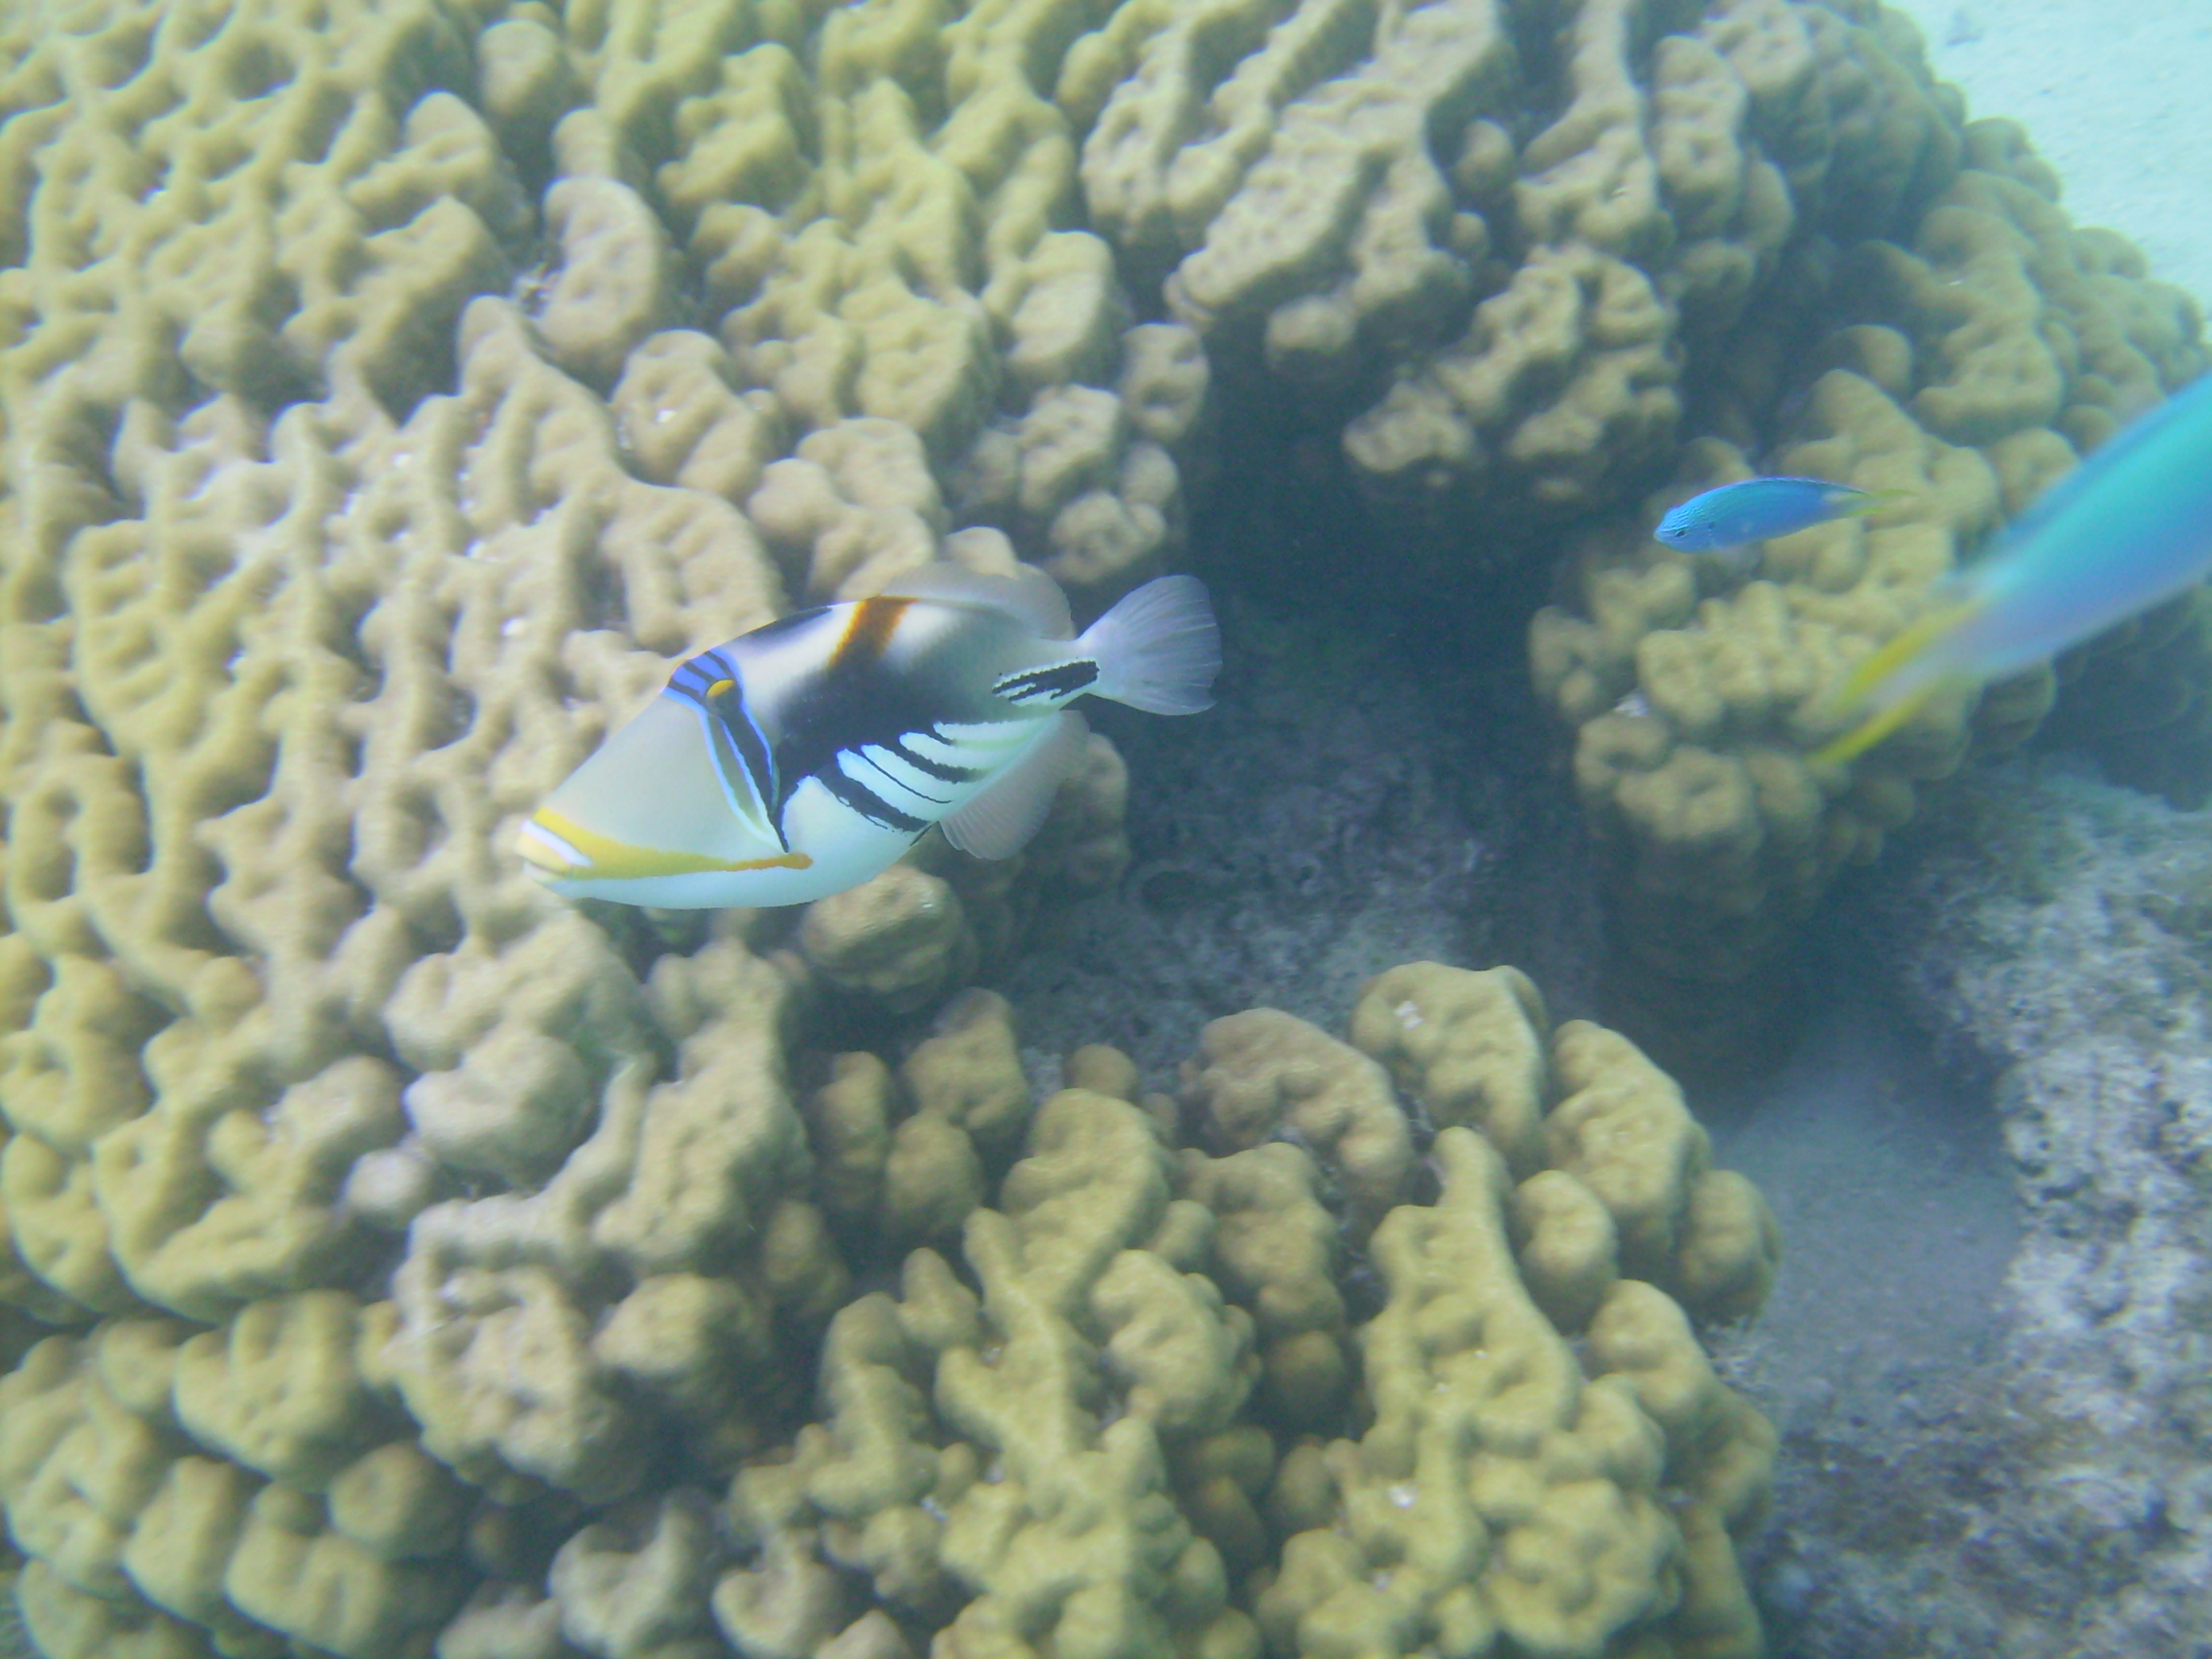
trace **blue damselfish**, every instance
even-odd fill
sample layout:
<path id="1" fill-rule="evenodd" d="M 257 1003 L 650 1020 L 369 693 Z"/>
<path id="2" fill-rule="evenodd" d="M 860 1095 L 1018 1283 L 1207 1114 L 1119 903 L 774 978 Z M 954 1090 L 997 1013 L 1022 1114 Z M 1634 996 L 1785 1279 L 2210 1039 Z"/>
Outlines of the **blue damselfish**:
<path id="1" fill-rule="evenodd" d="M 1694 552 L 1728 548 L 1789 534 L 1831 519 L 1868 512 L 1904 492 L 1864 490 L 1832 481 L 1798 476 L 1770 476 L 1745 480 L 1708 490 L 1668 511 L 1654 531 L 1656 538 L 1678 550 Z"/>
<path id="2" fill-rule="evenodd" d="M 2212 377 L 2207 375 L 2139 418 L 2046 493 L 1978 562 L 1936 584 L 1932 609 L 1858 665 L 1832 699 L 1829 712 L 1846 716 L 1866 708 L 1872 715 L 1814 755 L 1815 761 L 1845 761 L 1879 743 L 1940 692 L 1978 685 L 2028 669 L 2212 575 Z"/>

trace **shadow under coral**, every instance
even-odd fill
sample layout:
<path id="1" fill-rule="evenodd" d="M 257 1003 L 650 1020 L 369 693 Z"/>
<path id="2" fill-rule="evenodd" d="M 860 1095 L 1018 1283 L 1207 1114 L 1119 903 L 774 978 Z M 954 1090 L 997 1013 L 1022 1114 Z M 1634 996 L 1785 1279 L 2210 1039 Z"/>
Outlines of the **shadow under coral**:
<path id="1" fill-rule="evenodd" d="M 1990 1074 L 1933 1052 L 1922 1028 L 1943 1024 L 1937 1003 L 1899 976 L 1894 888 L 1925 855 L 1908 845 L 1882 885 L 1852 889 L 1797 951 L 1798 987 L 1770 1042 L 1689 1086 L 1719 1161 L 1750 1174 L 1775 1205 L 1788 1244 L 1782 1278 L 1760 1322 L 1723 1342 L 1722 1368 L 1772 1415 L 1784 1438 L 1773 1517 L 1748 1562 L 1775 1655 L 1810 1659 L 1891 1652 L 2059 1651 L 2134 1574 L 2121 1564 L 2088 1583 L 2069 1561 L 2030 1559 L 2058 1535 L 2033 1503 L 2048 1451 L 2019 1419 L 2020 1264 L 2029 1224 Z M 1026 1062 L 1048 1077 L 1076 1044 L 1109 1040 L 1127 1051 L 1153 1086 L 1168 1086 L 1207 1019 L 1265 1003 L 1328 1026 L 1370 976 L 1407 959 L 1526 967 L 1567 1015 L 1596 1009 L 1604 942 L 1587 848 L 1512 663 L 1408 611 L 1323 592 L 1289 609 L 1228 596 L 1229 657 L 1218 709 L 1197 721 L 1101 720 L 1129 760 L 1132 866 L 1116 892 L 1059 912 L 992 982 L 1019 1008 Z M 2157 1539 L 2113 1546 L 2149 1560 Z"/>

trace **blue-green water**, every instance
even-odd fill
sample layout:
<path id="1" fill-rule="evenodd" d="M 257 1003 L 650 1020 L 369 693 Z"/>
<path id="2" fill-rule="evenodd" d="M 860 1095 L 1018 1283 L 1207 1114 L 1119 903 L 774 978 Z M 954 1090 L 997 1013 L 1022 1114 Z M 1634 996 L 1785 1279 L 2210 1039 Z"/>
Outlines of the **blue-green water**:
<path id="1" fill-rule="evenodd" d="M 1825 761 L 1833 688 L 2072 465 L 2205 369 L 2203 23 L 2190 8 L 1879 7 L 1868 0 L 290 0 L 161 6 L 0 4 L 0 1489 L 18 1651 L 76 1656 L 1120 1659 L 1122 1655 L 2186 1655 L 2202 1650 L 2208 1606 L 2206 795 L 2212 608 L 2194 591 L 2020 677 L 1948 690 L 1862 757 Z M 985 581 L 1042 569 L 1086 624 L 1155 574 L 1199 575 L 1224 623 L 1215 709 L 1172 721 L 1099 705 L 1037 838 L 992 863 L 926 835 L 885 875 L 802 908 L 651 913 L 546 893 L 514 851 L 520 824 L 688 657 L 802 608 L 864 599 L 942 559 Z M 1696 490 L 1767 471 L 1887 491 L 1881 510 L 1722 554 L 1677 554 L 1650 528 Z M 944 717 L 881 632 L 854 623 L 835 659 L 882 664 L 804 787 L 859 801 Z M 680 798 L 746 813 L 747 763 L 696 774 Z"/>

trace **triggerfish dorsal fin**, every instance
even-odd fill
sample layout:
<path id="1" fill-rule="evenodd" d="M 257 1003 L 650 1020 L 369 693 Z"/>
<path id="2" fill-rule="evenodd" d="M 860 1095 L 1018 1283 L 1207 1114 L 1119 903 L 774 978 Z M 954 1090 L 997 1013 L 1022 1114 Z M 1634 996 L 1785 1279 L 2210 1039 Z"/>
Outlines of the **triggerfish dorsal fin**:
<path id="1" fill-rule="evenodd" d="M 1843 763 L 1862 755 L 1905 724 L 1942 689 L 1963 682 L 1966 677 L 1938 672 L 1925 675 L 1894 696 L 1881 698 L 1882 688 L 1924 659 L 1983 608 L 1984 601 L 1969 599 L 1941 607 L 1918 618 L 1857 665 L 1829 700 L 1831 709 L 1849 711 L 1873 700 L 1880 704 L 1873 716 L 1815 752 L 1809 758 L 1815 764 Z"/>
<path id="2" fill-rule="evenodd" d="M 1010 573 L 981 572 L 949 561 L 939 561 L 909 570 L 890 579 L 875 597 L 911 599 L 1000 611 L 1019 618 L 1043 639 L 1063 641 L 1074 638 L 1073 620 L 1064 592 L 1049 573 L 1033 566 L 1018 563 Z"/>
<path id="3" fill-rule="evenodd" d="M 1023 756 L 1014 762 L 983 791 L 941 821 L 945 836 L 956 849 L 980 859 L 1001 860 L 1020 851 L 1041 828 L 1061 784 L 1078 768 L 1086 752 L 1088 726 L 1080 714 L 1064 710 L 1044 723 L 1047 728 Z"/>

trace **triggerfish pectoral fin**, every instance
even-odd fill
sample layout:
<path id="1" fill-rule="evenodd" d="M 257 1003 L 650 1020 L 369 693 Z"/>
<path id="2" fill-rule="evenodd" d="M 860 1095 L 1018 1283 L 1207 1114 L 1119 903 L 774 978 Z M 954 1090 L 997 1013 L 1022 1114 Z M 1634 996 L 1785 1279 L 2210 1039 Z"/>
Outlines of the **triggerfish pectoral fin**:
<path id="1" fill-rule="evenodd" d="M 1878 706 L 1870 717 L 1815 752 L 1809 758 L 1813 764 L 1844 763 L 1870 750 L 1912 719 L 1941 691 L 1971 682 L 1970 676 L 1935 668 L 1928 658 L 1983 608 L 1979 601 L 1970 601 L 1936 609 L 1908 626 L 1859 664 L 1833 695 L 1828 706 L 1836 712 L 1849 712 L 1871 702 Z M 1885 696 L 1885 687 L 1897 686 Z"/>
<path id="2" fill-rule="evenodd" d="M 1061 784 L 1081 766 L 1087 752 L 1088 728 L 1083 717 L 1070 709 L 1053 716 L 1024 754 L 994 778 L 986 788 L 941 821 L 945 837 L 956 848 L 979 859 L 998 860 L 1013 856 L 1031 840 L 1047 818 Z"/>

